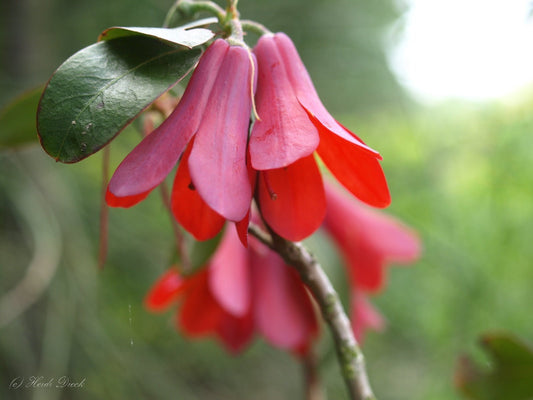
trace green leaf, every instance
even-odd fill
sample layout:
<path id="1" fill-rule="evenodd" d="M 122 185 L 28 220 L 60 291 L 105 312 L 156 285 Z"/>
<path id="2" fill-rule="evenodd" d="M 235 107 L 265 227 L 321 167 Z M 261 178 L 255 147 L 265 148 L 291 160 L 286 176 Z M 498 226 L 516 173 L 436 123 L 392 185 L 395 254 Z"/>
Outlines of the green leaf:
<path id="1" fill-rule="evenodd" d="M 191 29 L 186 30 L 181 27 L 169 29 L 165 28 L 137 27 L 111 27 L 100 34 L 98 41 L 115 39 L 120 37 L 137 36 L 146 36 L 157 39 L 191 48 L 201 45 L 213 38 L 215 34 L 211 30 L 203 28 Z"/>
<path id="2" fill-rule="evenodd" d="M 11 148 L 36 142 L 38 141 L 35 117 L 40 97 L 44 87 L 44 85 L 20 95 L 0 111 L 0 148 Z"/>
<path id="3" fill-rule="evenodd" d="M 456 372 L 456 384 L 466 398 L 478 400 L 533 400 L 533 349 L 517 338 L 506 334 L 486 334 L 481 339 L 481 344 L 493 361 L 489 368 L 476 365 L 470 358 L 465 356 L 461 358 Z"/>
<path id="4" fill-rule="evenodd" d="M 142 36 L 130 36 L 96 43 L 79 51 L 63 63 L 51 78 L 46 87 L 38 107 L 37 126 L 43 148 L 52 157 L 59 161 L 67 163 L 77 162 L 96 152 L 110 141 L 144 109 L 150 105 L 155 99 L 186 76 L 196 64 L 201 54 L 199 49 L 188 50 L 181 47 L 177 47 L 158 40 Z"/>

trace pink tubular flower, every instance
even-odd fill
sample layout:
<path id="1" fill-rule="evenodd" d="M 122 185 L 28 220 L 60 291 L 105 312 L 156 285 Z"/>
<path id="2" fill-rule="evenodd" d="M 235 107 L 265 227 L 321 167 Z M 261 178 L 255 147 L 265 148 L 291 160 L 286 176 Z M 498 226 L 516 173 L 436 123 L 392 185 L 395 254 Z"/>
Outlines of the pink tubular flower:
<path id="1" fill-rule="evenodd" d="M 404 264 L 413 262 L 420 256 L 421 246 L 419 240 L 415 232 L 395 219 L 371 209 L 355 199 L 349 197 L 338 188 L 331 184 L 325 185 L 327 202 L 327 213 L 324 222 L 324 227 L 338 245 L 347 265 L 352 285 L 357 289 L 374 292 L 380 289 L 384 284 L 384 269 L 387 263 L 399 263 Z"/>
<path id="2" fill-rule="evenodd" d="M 178 169 L 172 196 L 172 208 L 177 220 L 199 239 L 207 239 L 214 236 L 222 227 L 224 219 L 239 221 L 245 217 L 250 206 L 252 191 L 246 161 L 249 120 L 252 104 L 252 67 L 248 50 L 238 46 L 230 46 L 225 40 L 217 39 L 203 54 L 182 98 L 172 114 L 153 132 L 143 139 L 135 149 L 124 159 L 115 172 L 109 184 L 106 196 L 107 204 L 116 207 L 129 207 L 144 199 L 150 191 L 162 182 L 178 161 L 183 152 L 187 149 Z M 202 218 L 186 220 L 191 213 L 202 211 Z"/>
<path id="3" fill-rule="evenodd" d="M 321 176 L 312 154 L 316 152 L 332 173 L 350 192 L 367 204 L 378 207 L 386 207 L 391 201 L 384 174 L 379 163 L 380 155 L 366 145 L 356 136 L 341 125 L 330 115 L 321 102 L 309 76 L 291 40 L 283 33 L 262 35 L 253 51 L 258 59 L 258 82 L 256 101 L 259 120 L 255 121 L 250 138 L 249 147 L 252 167 L 260 172 L 258 183 L 258 202 L 266 222 L 280 235 L 290 240 L 301 240 L 312 233 L 320 226 L 326 211 L 326 204 Z"/>
<path id="4" fill-rule="evenodd" d="M 316 318 L 310 298 L 294 270 L 286 265 L 279 256 L 252 238 L 248 250 L 241 244 L 235 230 L 228 227 L 218 248 L 213 257 L 206 267 L 191 277 L 182 278 L 177 269 L 171 269 L 158 280 L 147 296 L 145 302 L 148 309 L 154 311 L 161 311 L 177 300 L 182 300 L 178 316 L 178 326 L 183 333 L 190 337 L 198 337 L 213 334 L 220 340 L 230 352 L 235 353 L 243 349 L 250 340 L 254 332 L 261 334 L 271 345 L 300 354 L 305 353 L 318 330 Z"/>

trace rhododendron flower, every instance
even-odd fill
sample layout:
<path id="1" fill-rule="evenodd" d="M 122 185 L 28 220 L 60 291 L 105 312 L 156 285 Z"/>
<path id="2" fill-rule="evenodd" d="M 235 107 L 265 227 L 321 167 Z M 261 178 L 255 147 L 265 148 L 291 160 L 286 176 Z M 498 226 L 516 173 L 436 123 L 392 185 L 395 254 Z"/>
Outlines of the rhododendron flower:
<path id="1" fill-rule="evenodd" d="M 182 154 L 187 149 L 178 169 L 172 195 L 172 208 L 177 219 L 199 239 L 206 239 L 215 235 L 221 229 L 224 219 L 239 221 L 245 217 L 250 206 L 252 191 L 246 163 L 246 151 L 250 115 L 252 104 L 252 65 L 249 51 L 239 46 L 231 46 L 224 40 L 218 39 L 206 50 L 193 74 L 184 94 L 174 111 L 156 130 L 143 139 L 123 161 L 116 170 L 109 184 L 105 200 L 110 206 L 129 207 L 144 199 L 152 189 L 161 183 L 176 164 Z M 198 212 L 202 217 L 187 221 L 185 216 Z"/>
<path id="2" fill-rule="evenodd" d="M 384 286 L 384 268 L 389 263 L 405 264 L 413 262 L 419 257 L 421 249 L 420 241 L 414 231 L 393 218 L 370 208 L 357 200 L 349 196 L 339 188 L 331 184 L 326 184 L 327 213 L 324 222 L 324 227 L 337 244 L 346 263 L 352 285 L 357 289 L 369 292 L 377 291 Z"/>
<path id="3" fill-rule="evenodd" d="M 386 207 L 391 201 L 384 174 L 379 163 L 381 156 L 335 120 L 323 106 L 308 74 L 291 40 L 283 33 L 262 35 L 253 51 L 258 61 L 258 85 L 255 99 L 259 117 L 252 129 L 249 145 L 252 167 L 261 171 L 258 182 L 258 202 L 266 222 L 280 235 L 290 240 L 301 240 L 315 231 L 320 225 L 324 217 L 326 205 L 321 175 L 313 157 L 315 151 L 335 177 L 353 194 L 365 203 L 378 207 Z"/>
<path id="4" fill-rule="evenodd" d="M 182 300 L 178 316 L 178 326 L 183 333 L 191 337 L 214 335 L 232 352 L 238 352 L 249 342 L 254 332 L 261 334 L 270 344 L 297 354 L 305 353 L 316 335 L 318 327 L 314 310 L 308 293 L 294 270 L 285 264 L 278 255 L 251 237 L 248 250 L 241 244 L 235 230 L 228 227 L 218 248 L 207 266 L 199 272 L 190 277 L 182 277 L 177 269 L 171 269 L 162 276 L 150 291 L 145 302 L 148 308 L 153 311 L 161 311 L 174 302 Z"/>

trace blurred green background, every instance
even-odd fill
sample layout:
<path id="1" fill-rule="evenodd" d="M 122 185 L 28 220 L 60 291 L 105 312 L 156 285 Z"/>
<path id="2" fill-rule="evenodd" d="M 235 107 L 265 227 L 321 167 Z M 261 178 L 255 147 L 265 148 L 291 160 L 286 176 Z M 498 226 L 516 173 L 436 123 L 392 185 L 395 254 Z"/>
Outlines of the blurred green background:
<path id="1" fill-rule="evenodd" d="M 533 339 L 533 245 L 533 135 L 533 96 L 527 90 L 510 100 L 479 103 L 452 101 L 430 106 L 415 103 L 397 81 L 388 64 L 386 53 L 399 38 L 407 5 L 393 0 L 306 0 L 240 1 L 241 16 L 262 22 L 274 31 L 283 30 L 293 38 L 326 106 L 343 123 L 380 151 L 394 201 L 388 211 L 419 231 L 424 244 L 424 255 L 415 266 L 389 269 L 388 287 L 372 300 L 388 320 L 388 328 L 383 334 L 369 333 L 364 344 L 371 381 L 379 399 L 460 399 L 452 381 L 457 357 L 464 352 L 486 362 L 475 341 L 483 331 L 504 330 Z M 35 145 L 15 151 L 0 151 L 0 399 L 294 399 L 303 397 L 301 368 L 293 357 L 258 340 L 238 358 L 228 355 L 214 340 L 187 341 L 175 332 L 173 314 L 153 315 L 144 310 L 141 300 L 154 280 L 167 268 L 172 257 L 173 236 L 168 217 L 156 193 L 133 209 L 110 211 L 109 257 L 104 271 L 97 270 L 98 225 L 101 190 L 101 153 L 75 165 L 57 164 Z M 171 1 L 157 0 L 121 1 L 3 0 L 0 4 L 0 108 L 13 96 L 45 81 L 59 64 L 77 50 L 94 42 L 99 32 L 110 26 L 160 26 Z M 323 329 L 318 349 L 322 379 L 330 400 L 347 398 L 327 329 Z M 324 236 L 309 241 L 347 303 L 343 269 Z M 74 382 L 85 380 L 83 389 L 9 389 L 14 378 L 40 376 L 46 379 L 68 376 Z M 112 150 L 113 168 L 138 140 L 138 134 L 129 128 L 118 139 Z"/>

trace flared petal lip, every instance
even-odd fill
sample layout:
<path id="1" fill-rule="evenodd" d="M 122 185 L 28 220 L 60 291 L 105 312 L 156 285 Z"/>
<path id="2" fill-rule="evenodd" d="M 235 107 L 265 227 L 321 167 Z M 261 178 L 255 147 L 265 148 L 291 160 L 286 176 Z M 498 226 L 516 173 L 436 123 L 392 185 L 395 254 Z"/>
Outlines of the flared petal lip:
<path id="1" fill-rule="evenodd" d="M 312 108 L 305 105 L 299 97 L 298 100 L 303 109 L 308 113 L 312 121 L 319 123 L 323 128 L 349 142 L 358 146 L 369 154 L 373 156 L 379 160 L 383 160 L 381 154 L 367 145 L 360 139 L 350 131 L 328 114 L 330 121 L 329 123 L 324 121 L 324 117 L 320 118 L 320 113 L 315 112 Z"/>
<path id="2" fill-rule="evenodd" d="M 309 75 L 291 39 L 285 34 L 281 32 L 273 35 L 273 39 L 292 86 L 294 93 L 302 108 L 324 127 L 333 133 L 348 141 L 361 147 L 379 159 L 381 159 L 379 153 L 365 144 L 362 140 L 336 121 L 326 109 L 321 101 Z"/>
<path id="3" fill-rule="evenodd" d="M 341 184 L 355 196 L 365 203 L 374 207 L 384 208 L 390 205 L 391 199 L 390 193 L 383 170 L 376 156 L 370 154 L 360 147 L 345 140 L 327 129 L 321 129 L 321 142 L 316 152 L 329 170 Z"/>
<path id="4" fill-rule="evenodd" d="M 140 202 L 146 198 L 152 190 L 145 191 L 147 192 L 136 194 L 138 195 L 120 197 L 113 194 L 108 187 L 105 196 L 105 200 L 108 206 L 113 207 L 120 207 L 127 208 L 132 206 Z"/>

